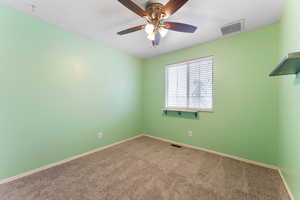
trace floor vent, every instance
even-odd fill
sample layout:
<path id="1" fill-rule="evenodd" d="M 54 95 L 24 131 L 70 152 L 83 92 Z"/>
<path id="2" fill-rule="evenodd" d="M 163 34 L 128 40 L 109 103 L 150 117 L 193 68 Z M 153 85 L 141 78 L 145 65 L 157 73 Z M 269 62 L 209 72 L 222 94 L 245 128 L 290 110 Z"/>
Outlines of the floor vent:
<path id="1" fill-rule="evenodd" d="M 171 144 L 172 147 L 181 148 L 182 148 L 182 146 L 175 144 Z"/>
<path id="2" fill-rule="evenodd" d="M 245 20 L 239 20 L 241 21 L 234 22 L 222 27 L 221 26 L 221 31 L 223 36 L 227 36 L 232 35 L 237 33 L 241 33 L 244 29 Z"/>

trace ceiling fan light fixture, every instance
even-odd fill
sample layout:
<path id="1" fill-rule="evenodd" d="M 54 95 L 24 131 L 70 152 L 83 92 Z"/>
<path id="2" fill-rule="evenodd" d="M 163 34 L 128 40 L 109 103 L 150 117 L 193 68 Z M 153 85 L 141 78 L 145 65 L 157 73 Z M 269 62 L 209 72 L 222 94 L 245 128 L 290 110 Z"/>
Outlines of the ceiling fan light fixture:
<path id="1" fill-rule="evenodd" d="M 145 31 L 148 35 L 152 33 L 153 33 L 154 29 L 155 28 L 153 24 L 149 23 L 145 26 Z"/>
<path id="2" fill-rule="evenodd" d="M 149 34 L 148 33 L 147 39 L 151 40 L 152 41 L 156 40 L 155 39 L 155 33 L 153 32 Z"/>
<path id="3" fill-rule="evenodd" d="M 162 27 L 159 29 L 159 31 L 162 37 L 165 37 L 167 35 L 168 31 L 168 30 Z"/>
<path id="4" fill-rule="evenodd" d="M 135 0 L 117 0 L 127 8 L 144 19 L 145 20 L 145 24 L 134 27 L 121 31 L 116 34 L 123 35 L 134 32 L 138 31 L 143 30 L 147 33 L 147 39 L 151 40 L 153 46 L 158 46 L 161 40 L 161 38 L 166 36 L 169 30 L 174 31 L 186 33 L 194 33 L 198 27 L 183 23 L 169 21 L 165 21 L 165 19 L 174 14 L 178 10 L 185 4 L 190 0 L 166 0 L 168 1 L 164 6 L 162 3 L 150 1 L 147 4 L 145 9 L 140 7 L 133 2 Z"/>

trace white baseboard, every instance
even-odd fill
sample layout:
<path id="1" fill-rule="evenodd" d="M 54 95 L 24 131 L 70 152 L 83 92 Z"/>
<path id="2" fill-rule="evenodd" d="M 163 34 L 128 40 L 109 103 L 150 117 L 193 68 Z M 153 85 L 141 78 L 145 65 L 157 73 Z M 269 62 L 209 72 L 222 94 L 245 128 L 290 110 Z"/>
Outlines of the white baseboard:
<path id="1" fill-rule="evenodd" d="M 283 174 L 281 169 L 278 170 L 282 180 L 288 193 L 291 200 L 295 200 L 295 199 L 286 181 Z"/>
<path id="2" fill-rule="evenodd" d="M 48 169 L 71 161 L 100 151 L 114 146 L 137 138 L 144 136 L 159 140 L 170 143 L 175 144 L 189 148 L 203 151 L 225 157 L 241 161 L 247 163 L 267 168 L 278 170 L 279 173 L 284 183 L 286 189 L 291 199 L 292 200 L 294 200 L 293 194 L 292 194 L 284 177 L 280 168 L 276 166 L 266 164 L 238 157 L 210 150 L 203 148 L 190 145 L 173 141 L 171 140 L 158 137 L 146 134 L 141 134 L 136 136 L 135 136 L 112 144 L 101 147 L 91 151 L 68 158 L 61 161 L 50 164 L 21 174 L 11 177 L 4 179 L 0 179 L 0 185 L 3 184 L 8 183 L 21 178 L 40 172 Z"/>
<path id="3" fill-rule="evenodd" d="M 135 136 L 115 143 L 98 148 L 94 150 L 89 151 L 85 153 L 74 156 L 48 165 L 32 170 L 28 171 L 29 172 L 22 173 L 18 175 L 4 179 L 0 179 L 0 185 L 6 183 L 8 183 L 21 178 L 37 173 L 48 169 L 71 161 L 89 155 L 103 150 L 114 146 L 137 138 L 144 136 L 141 134 L 136 136 Z"/>
<path id="4" fill-rule="evenodd" d="M 145 136 L 156 139 L 170 143 L 176 144 L 182 146 L 189 148 L 203 151 L 214 154 L 224 157 L 230 158 L 232 159 L 241 161 L 247 163 L 263 167 L 272 169 L 276 169 L 276 170 L 280 169 L 280 168 L 276 166 L 263 163 L 242 158 L 235 156 L 231 156 L 233 155 L 226 154 L 211 150 L 186 144 L 178 142 L 173 141 L 171 140 L 158 137 L 150 135 L 144 134 L 144 136 Z"/>
<path id="5" fill-rule="evenodd" d="M 293 195 L 282 173 L 282 171 L 280 167 L 263 163 L 246 159 L 235 156 L 230 155 L 203 148 L 190 145 L 178 142 L 173 141 L 171 140 L 158 137 L 146 134 L 143 134 L 144 136 L 159 140 L 170 143 L 179 145 L 185 147 L 197 150 L 204 151 L 209 153 L 218 155 L 224 157 L 230 158 L 236 160 L 247 163 L 262 167 L 273 169 L 278 171 L 285 186 L 285 188 L 289 195 L 291 200 L 295 200 L 294 199 Z"/>

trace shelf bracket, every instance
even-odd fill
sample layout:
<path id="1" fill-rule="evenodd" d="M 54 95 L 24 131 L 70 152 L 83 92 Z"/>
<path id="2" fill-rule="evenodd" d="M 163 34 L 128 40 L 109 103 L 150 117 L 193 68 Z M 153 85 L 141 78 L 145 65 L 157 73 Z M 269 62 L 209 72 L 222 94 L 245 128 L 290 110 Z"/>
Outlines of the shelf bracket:
<path id="1" fill-rule="evenodd" d="M 198 112 L 197 111 L 193 112 L 185 111 L 177 110 L 166 110 L 168 109 L 164 110 L 163 109 L 163 113 L 166 115 L 168 115 L 168 112 L 171 111 L 169 112 L 173 112 L 177 113 L 178 116 L 182 116 L 184 112 L 190 113 L 194 115 L 195 118 L 198 118 Z"/>

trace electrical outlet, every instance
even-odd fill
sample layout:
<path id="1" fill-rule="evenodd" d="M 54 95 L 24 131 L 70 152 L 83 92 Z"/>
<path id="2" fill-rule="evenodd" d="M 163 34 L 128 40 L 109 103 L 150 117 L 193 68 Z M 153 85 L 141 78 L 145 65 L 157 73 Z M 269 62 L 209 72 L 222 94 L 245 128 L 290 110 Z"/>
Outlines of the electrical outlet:
<path id="1" fill-rule="evenodd" d="M 98 140 L 99 138 L 100 140 L 103 136 L 103 133 L 101 132 L 97 133 Z"/>
<path id="2" fill-rule="evenodd" d="M 187 135 L 189 136 L 193 136 L 193 132 L 191 131 L 192 130 L 188 131 Z"/>

